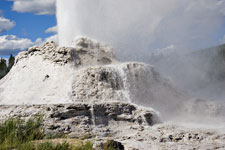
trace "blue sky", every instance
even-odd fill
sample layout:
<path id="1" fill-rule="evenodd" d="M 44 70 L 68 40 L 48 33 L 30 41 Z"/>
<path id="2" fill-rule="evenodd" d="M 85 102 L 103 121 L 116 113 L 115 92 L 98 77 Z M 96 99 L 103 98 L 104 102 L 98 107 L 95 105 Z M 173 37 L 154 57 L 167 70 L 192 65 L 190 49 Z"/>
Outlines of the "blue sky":
<path id="1" fill-rule="evenodd" d="M 34 41 L 38 38 L 46 38 L 50 36 L 52 34 L 46 34 L 45 31 L 48 28 L 56 25 L 56 19 L 55 15 L 36 15 L 32 13 L 21 13 L 14 11 L 10 10 L 12 9 L 13 2 L 12 2 L 5 0 L 0 2 L 0 10 L 4 11 L 3 12 L 3 16 L 15 22 L 16 24 L 16 26 L 10 30 L 5 32 L 0 35 L 2 35 L 6 34 L 15 35 L 22 38 L 28 38 Z"/>
<path id="2" fill-rule="evenodd" d="M 3 20 L 0 24 L 0 31 L 1 31 L 1 27 L 5 29 L 1 32 L 0 33 L 0 37 L 12 35 L 15 37 L 11 37 L 15 40 L 13 41 L 18 41 L 22 40 L 27 41 L 27 45 L 21 46 L 17 45 L 19 44 L 14 43 L 14 44 L 15 45 L 10 47 L 10 45 L 14 45 L 12 44 L 10 44 L 9 40 L 4 40 L 7 39 L 11 39 L 9 38 L 3 38 L 4 42 L 0 43 L 1 44 L 6 45 L 4 46 L 0 46 L 0 55 L 4 57 L 8 57 L 6 56 L 12 53 L 15 55 L 20 51 L 29 46 L 32 46 L 38 38 L 38 43 L 42 42 L 47 38 L 55 34 L 56 33 L 46 33 L 45 31 L 49 28 L 55 26 L 56 26 L 56 18 L 55 14 L 52 14 L 52 12 L 48 12 L 41 14 L 48 8 L 42 8 L 41 2 L 45 2 L 40 0 L 40 1 L 39 5 L 34 3 L 33 6 L 31 5 L 27 6 L 22 3 L 26 3 L 26 1 L 20 0 L 22 1 L 16 0 L 15 1 L 1 0 L 0 2 L 0 16 Z M 32 12 L 32 10 L 27 10 L 26 6 L 27 7 L 36 7 L 37 8 L 36 12 Z M 19 2 L 24 6 L 26 7 L 23 8 L 20 7 L 15 5 Z M 6 25 L 5 26 L 1 26 L 5 21 Z M 9 27 L 11 23 L 12 27 Z M 5 42 L 9 42 L 8 44 Z M 53 5 L 54 3 L 50 4 Z M 8 23 L 9 25 L 6 24 Z"/>

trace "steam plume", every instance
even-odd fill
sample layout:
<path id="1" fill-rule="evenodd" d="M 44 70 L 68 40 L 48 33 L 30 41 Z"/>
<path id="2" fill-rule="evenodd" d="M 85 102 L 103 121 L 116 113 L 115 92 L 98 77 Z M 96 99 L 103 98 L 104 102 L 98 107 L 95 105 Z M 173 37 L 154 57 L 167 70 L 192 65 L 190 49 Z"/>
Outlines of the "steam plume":
<path id="1" fill-rule="evenodd" d="M 225 2 L 221 0 L 164 0 L 88 0 L 57 0 L 57 16 L 59 32 L 59 41 L 60 45 L 70 45 L 71 41 L 77 36 L 82 35 L 90 37 L 110 44 L 117 49 L 116 54 L 126 59 L 128 55 L 132 59 L 141 59 L 151 50 L 168 47 L 168 46 L 173 45 L 178 49 L 186 50 L 187 49 L 197 49 L 218 44 L 219 38 L 223 38 L 223 34 L 218 35 L 224 23 L 225 7 Z"/>
<path id="2" fill-rule="evenodd" d="M 188 91 L 193 95 L 209 95 L 213 97 L 217 97 L 218 89 L 224 89 L 217 85 L 223 85 L 223 83 L 216 79 L 214 80 L 220 82 L 216 85 L 212 84 L 210 77 L 208 75 L 212 68 L 208 58 L 203 57 L 194 58 L 185 56 L 181 57 L 176 56 L 163 58 L 158 64 L 152 57 L 152 54 L 163 53 L 162 55 L 173 52 L 184 54 L 184 53 L 220 44 L 221 39 L 224 37 L 225 31 L 223 27 L 225 23 L 225 0 L 147 0 L 65 0 L 57 0 L 57 9 L 58 31 L 60 45 L 70 46 L 74 38 L 81 35 L 102 41 L 111 45 L 115 48 L 114 53 L 121 59 L 125 61 L 130 60 L 149 62 L 157 67 L 160 73 L 171 78 L 177 86 L 183 90 Z M 212 87 L 200 92 L 201 87 L 208 87 Z M 197 66 L 202 66 L 203 63 L 204 67 L 194 67 Z M 219 70 L 214 67 L 213 70 Z"/>

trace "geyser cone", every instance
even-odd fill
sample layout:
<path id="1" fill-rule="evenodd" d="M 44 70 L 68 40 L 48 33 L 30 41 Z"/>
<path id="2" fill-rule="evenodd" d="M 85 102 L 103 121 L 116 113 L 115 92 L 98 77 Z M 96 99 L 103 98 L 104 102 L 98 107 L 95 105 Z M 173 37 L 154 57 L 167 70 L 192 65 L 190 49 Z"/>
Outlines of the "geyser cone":
<path id="1" fill-rule="evenodd" d="M 173 110 L 174 104 L 182 98 L 182 96 L 167 79 L 163 78 L 152 66 L 146 64 L 134 62 L 126 63 L 121 63 L 117 61 L 112 52 L 110 47 L 101 43 L 85 38 L 79 38 L 73 43 L 75 43 L 74 47 L 59 47 L 53 42 L 48 42 L 39 47 L 33 47 L 28 49 L 28 51 L 20 53 L 16 58 L 16 62 L 9 74 L 1 81 L 0 88 L 2 89 L 0 93 L 1 100 L 0 104 L 52 104 L 63 103 L 86 102 L 96 102 L 115 101 L 130 102 L 146 106 L 153 107 L 160 110 L 160 112 L 165 112 L 168 110 Z"/>

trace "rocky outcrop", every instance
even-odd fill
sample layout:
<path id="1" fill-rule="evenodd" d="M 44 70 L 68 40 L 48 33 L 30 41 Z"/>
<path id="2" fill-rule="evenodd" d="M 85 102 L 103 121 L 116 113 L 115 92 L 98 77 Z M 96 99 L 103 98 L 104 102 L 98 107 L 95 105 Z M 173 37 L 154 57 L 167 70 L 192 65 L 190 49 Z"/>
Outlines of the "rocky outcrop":
<path id="1" fill-rule="evenodd" d="M 47 42 L 40 46 L 31 47 L 26 51 L 19 53 L 16 58 L 16 62 L 9 74 L 4 79 L 0 81 L 0 104 L 44 104 L 71 103 L 77 100 L 71 98 L 74 94 L 73 86 L 74 82 L 77 82 L 75 78 L 79 72 L 80 68 L 86 68 L 92 66 L 104 66 L 111 63 L 116 62 L 115 58 L 112 53 L 111 48 L 101 43 L 90 40 L 86 38 L 80 38 L 75 41 L 74 47 L 61 47 L 57 46 L 54 42 Z"/>
<path id="2" fill-rule="evenodd" d="M 45 131 L 49 134 L 58 133 L 63 134 L 67 134 L 71 137 L 79 138 L 84 136 L 88 134 L 94 136 L 101 134 L 101 138 L 110 134 L 115 134 L 111 127 L 122 126 L 130 126 L 134 125 L 145 126 L 151 126 L 155 124 L 161 122 L 157 115 L 154 111 L 146 108 L 141 108 L 137 106 L 131 104 L 118 102 L 112 102 L 108 103 L 97 103 L 93 104 L 87 103 L 67 104 L 45 105 L 0 105 L 0 120 L 3 121 L 10 118 L 19 118 L 25 120 L 35 116 L 42 116 L 44 121 L 43 123 Z M 101 129 L 101 132 L 97 133 L 97 129 Z"/>
<path id="3" fill-rule="evenodd" d="M 130 102 L 141 105 L 152 107 L 158 109 L 163 113 L 162 111 L 173 110 L 174 103 L 181 104 L 180 102 L 183 98 L 182 94 L 166 79 L 160 76 L 158 72 L 150 65 L 134 62 L 124 63 L 103 66 L 88 67 L 80 69 L 75 75 L 74 78 L 75 79 L 72 86 L 72 95 L 71 99 L 77 102 L 87 102 L 110 101 L 116 101 Z M 167 105 L 161 105 L 165 103 Z"/>
<path id="4" fill-rule="evenodd" d="M 160 112 L 163 117 L 167 119 L 172 116 L 176 116 L 179 114 L 188 112 L 193 110 L 188 110 L 191 105 L 183 104 L 185 98 L 181 92 L 175 88 L 169 80 L 163 77 L 155 70 L 153 66 L 147 64 L 136 62 L 128 62 L 124 63 L 117 61 L 112 52 L 110 47 L 98 42 L 85 38 L 78 38 L 74 43 L 74 47 L 59 47 L 53 42 L 48 42 L 39 47 L 34 47 L 30 48 L 26 51 L 19 54 L 16 59 L 16 63 L 7 76 L 0 81 L 0 104 L 16 104 L 20 105 L 25 104 L 49 104 L 85 102 L 85 103 L 102 102 L 112 102 L 112 101 L 133 103 L 147 107 L 153 108 Z"/>
<path id="5" fill-rule="evenodd" d="M 119 142 L 112 140 L 108 141 L 106 143 L 102 144 L 101 148 L 103 149 L 101 150 L 110 150 L 108 149 L 113 150 L 124 150 L 124 146 Z"/>
<path id="6" fill-rule="evenodd" d="M 123 145 L 126 150 L 167 149 L 225 149 L 224 131 L 216 132 L 218 130 L 200 129 L 175 126 L 168 123 L 161 124 L 161 115 L 164 120 L 172 116 L 182 117 L 188 123 L 189 114 L 197 117 L 201 123 L 204 115 L 215 116 L 219 115 L 224 116 L 224 111 L 220 111 L 219 106 L 204 100 L 186 101 L 181 101 L 185 98 L 181 92 L 175 88 L 169 80 L 161 76 L 151 65 L 135 62 L 122 63 L 117 60 L 112 53 L 111 48 L 101 43 L 85 38 L 80 38 L 75 41 L 74 47 L 59 47 L 53 42 L 48 42 L 39 47 L 33 47 L 24 52 L 20 53 L 16 58 L 16 62 L 9 74 L 0 81 L 0 120 L 3 121 L 10 118 L 18 118 L 26 120 L 34 116 L 42 116 L 44 131 L 51 136 L 56 134 L 65 135 L 69 138 L 91 139 L 98 148 L 106 141 L 115 140 L 111 145 L 115 148 L 122 148 Z M 156 109 L 159 113 L 150 108 Z"/>
<path id="7" fill-rule="evenodd" d="M 93 104 L 87 103 L 66 104 L 44 105 L 0 105 L 0 120 L 2 121 L 9 118 L 18 118 L 27 120 L 31 117 L 36 116 L 43 116 L 43 124 L 44 130 L 49 137 L 62 135 L 66 138 L 70 138 L 87 139 L 93 141 L 97 147 L 101 147 L 102 148 L 105 143 L 105 147 L 112 146 L 115 148 L 121 148 L 127 150 L 132 150 L 136 149 L 140 150 L 157 149 L 161 150 L 168 149 L 196 149 L 203 150 L 208 149 L 212 150 L 217 149 L 225 149 L 225 137 L 224 130 L 219 130 L 203 128 L 189 128 L 167 123 L 162 124 L 157 115 L 153 110 L 126 103 L 114 102 L 95 103 Z M 113 140 L 117 140 L 111 143 L 105 141 L 110 141 Z"/>
<path id="8" fill-rule="evenodd" d="M 62 65 L 69 63 L 73 64 L 76 67 L 92 65 L 102 65 L 111 64 L 112 62 L 116 62 L 116 60 L 114 56 L 110 47 L 99 42 L 94 41 L 84 37 L 81 37 L 74 42 L 74 47 L 58 47 L 55 42 L 47 42 L 40 46 L 41 47 L 35 46 L 30 48 L 26 51 L 19 53 L 19 54 L 16 59 L 16 63 L 22 59 L 28 59 L 33 56 L 38 56 L 36 55 L 42 56 L 44 60 L 48 60 L 54 63 Z"/>
<path id="9" fill-rule="evenodd" d="M 0 104 L 56 104 L 60 103 L 89 102 L 106 102 L 115 101 L 130 102 L 146 106 L 153 107 L 157 109 L 170 110 L 174 103 L 178 103 L 183 96 L 169 81 L 161 76 L 151 65 L 135 62 L 122 63 L 116 60 L 109 46 L 83 37 L 80 37 L 74 43 L 74 47 L 59 47 L 53 42 L 48 42 L 38 47 L 33 47 L 24 52 L 20 53 L 16 58 L 16 63 L 8 75 L 4 79 L 0 81 Z M 167 105 L 162 105 L 162 103 L 167 103 Z"/>
<path id="10" fill-rule="evenodd" d="M 130 139 L 136 139 L 134 140 L 129 140 L 128 137 L 122 137 L 125 139 L 120 140 L 128 150 L 136 149 L 143 150 L 153 149 L 162 150 L 169 149 L 167 150 L 177 149 L 175 150 L 179 149 L 190 150 L 188 149 L 205 150 L 205 149 L 214 150 L 216 149 L 223 150 L 225 147 L 224 141 L 225 142 L 224 136 L 225 138 L 224 132 L 204 128 L 187 128 L 175 125 L 168 124 L 164 123 L 165 124 L 159 124 L 147 129 L 146 128 L 142 131 L 137 131 L 133 130 L 133 135 L 135 136 Z"/>

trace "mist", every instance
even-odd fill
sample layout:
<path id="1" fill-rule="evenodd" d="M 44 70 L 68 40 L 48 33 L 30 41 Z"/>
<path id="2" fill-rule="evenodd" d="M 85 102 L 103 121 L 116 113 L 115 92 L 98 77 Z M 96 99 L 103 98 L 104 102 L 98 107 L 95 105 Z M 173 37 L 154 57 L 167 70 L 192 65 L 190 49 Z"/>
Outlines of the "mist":
<path id="1" fill-rule="evenodd" d="M 59 35 L 59 41 L 60 45 L 68 46 L 77 35 L 87 36 L 111 45 L 115 48 L 115 52 L 121 59 L 138 60 L 142 60 L 149 56 L 149 53 L 157 49 L 162 49 L 174 45 L 174 47 L 180 51 L 187 51 L 209 47 L 213 45 L 217 45 L 219 41 L 217 37 L 222 38 L 224 34 L 218 35 L 224 24 L 225 6 L 225 2 L 221 0 L 166 0 L 121 0 L 96 0 L 92 1 L 88 0 L 66 0 L 68 1 L 57 0 L 57 15 Z"/>
<path id="2" fill-rule="evenodd" d="M 225 34 L 224 28 L 225 22 L 225 1 L 223 0 L 142 0 L 65 0 L 67 1 L 57 0 L 57 10 L 58 32 L 59 44 L 62 46 L 72 46 L 73 40 L 78 36 L 86 36 L 108 44 L 114 48 L 115 55 L 122 61 L 140 61 L 153 64 L 160 73 L 170 79 L 177 87 L 181 91 L 188 94 L 188 97 L 195 97 L 207 99 L 220 99 L 224 100 L 225 95 L 221 92 L 225 89 L 225 80 L 220 80 L 217 71 L 225 70 L 224 66 L 219 66 L 215 74 L 209 75 L 217 69 L 214 65 L 221 62 L 214 62 L 218 53 L 215 47 L 215 54 L 210 55 L 210 59 L 207 55 L 197 56 L 194 54 L 200 50 L 221 44 L 221 40 Z M 224 71 L 222 71 L 222 75 L 225 76 Z"/>

